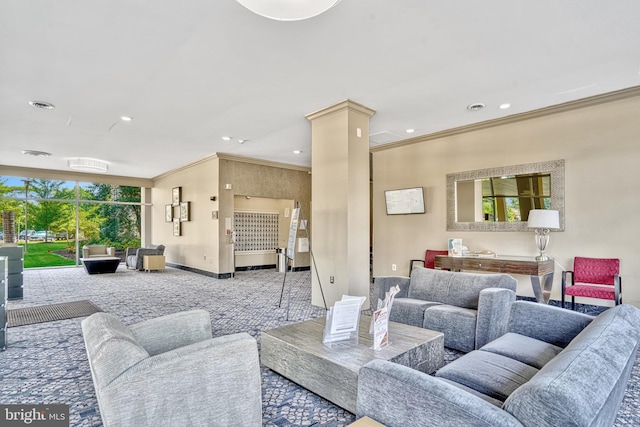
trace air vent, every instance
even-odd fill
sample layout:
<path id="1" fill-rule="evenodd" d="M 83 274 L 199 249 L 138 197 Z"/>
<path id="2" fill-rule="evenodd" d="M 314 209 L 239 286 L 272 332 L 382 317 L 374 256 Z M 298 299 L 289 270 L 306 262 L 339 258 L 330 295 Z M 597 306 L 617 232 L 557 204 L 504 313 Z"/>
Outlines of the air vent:
<path id="1" fill-rule="evenodd" d="M 39 101 L 29 101 L 29 104 L 34 107 L 36 108 L 45 109 L 54 109 L 55 107 L 53 104 L 45 102 Z"/>
<path id="2" fill-rule="evenodd" d="M 39 156 L 46 157 L 51 156 L 51 153 L 46 152 L 42 151 L 34 150 L 22 150 L 22 154 L 34 156 Z"/>
<path id="3" fill-rule="evenodd" d="M 467 106 L 467 110 L 472 111 L 476 111 L 485 108 L 485 104 L 483 103 L 474 103 Z"/>

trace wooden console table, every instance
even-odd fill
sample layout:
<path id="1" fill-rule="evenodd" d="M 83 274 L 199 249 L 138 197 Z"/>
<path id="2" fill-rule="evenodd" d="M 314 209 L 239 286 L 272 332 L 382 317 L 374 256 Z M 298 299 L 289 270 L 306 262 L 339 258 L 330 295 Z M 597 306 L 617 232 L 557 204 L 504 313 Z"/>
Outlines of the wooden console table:
<path id="1" fill-rule="evenodd" d="M 539 261 L 532 257 L 506 256 L 489 257 L 469 256 L 455 257 L 442 255 L 435 257 L 435 267 L 441 269 L 448 269 L 452 271 L 457 271 L 466 270 L 528 275 L 530 276 L 533 289 L 536 300 L 541 303 L 548 303 L 550 298 L 553 283 L 554 269 L 554 260 Z"/>

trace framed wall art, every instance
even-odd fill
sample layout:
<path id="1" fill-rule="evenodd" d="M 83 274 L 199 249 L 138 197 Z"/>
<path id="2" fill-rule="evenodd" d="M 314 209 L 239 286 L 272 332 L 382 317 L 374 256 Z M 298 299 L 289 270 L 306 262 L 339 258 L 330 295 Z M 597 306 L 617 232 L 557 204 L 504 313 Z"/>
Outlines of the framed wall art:
<path id="1" fill-rule="evenodd" d="M 179 218 L 181 222 L 184 221 L 189 221 L 190 207 L 190 202 L 181 202 L 180 205 L 180 216 Z"/>
<path id="2" fill-rule="evenodd" d="M 172 190 L 172 205 L 175 206 L 179 206 L 181 199 L 181 187 L 174 187 Z"/>
<path id="3" fill-rule="evenodd" d="M 173 206 L 170 204 L 166 205 L 165 206 L 165 221 L 168 222 L 172 222 L 173 220 Z"/>
<path id="4" fill-rule="evenodd" d="M 181 236 L 181 226 L 180 219 L 178 218 L 174 218 L 173 221 L 173 235 L 176 236 Z"/>

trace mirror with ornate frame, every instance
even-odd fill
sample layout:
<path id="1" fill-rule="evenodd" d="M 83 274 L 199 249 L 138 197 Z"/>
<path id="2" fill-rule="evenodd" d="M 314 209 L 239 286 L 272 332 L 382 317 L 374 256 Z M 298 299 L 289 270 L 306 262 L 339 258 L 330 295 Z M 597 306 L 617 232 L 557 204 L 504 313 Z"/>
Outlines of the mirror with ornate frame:
<path id="1" fill-rule="evenodd" d="M 559 231 L 564 231 L 564 160 L 550 161 L 520 165 L 501 167 L 447 174 L 447 231 L 528 231 L 526 219 L 529 209 L 551 209 L 559 211 L 560 221 Z"/>

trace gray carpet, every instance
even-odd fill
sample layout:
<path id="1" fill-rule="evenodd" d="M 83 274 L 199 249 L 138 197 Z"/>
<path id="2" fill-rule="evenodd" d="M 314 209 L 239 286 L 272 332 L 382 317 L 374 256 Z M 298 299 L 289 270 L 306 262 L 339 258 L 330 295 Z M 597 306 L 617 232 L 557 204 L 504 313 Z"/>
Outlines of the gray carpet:
<path id="1" fill-rule="evenodd" d="M 285 305 L 278 307 L 283 274 L 268 270 L 239 272 L 234 279 L 220 280 L 184 271 L 169 268 L 164 272 L 145 273 L 126 270 L 122 265 L 115 274 L 87 275 L 82 268 L 62 268 L 25 271 L 24 301 L 9 301 L 9 309 L 81 300 L 89 300 L 106 312 L 111 312 L 128 324 L 180 311 L 196 308 L 206 309 L 211 315 L 214 334 L 218 336 L 246 330 L 259 341 L 260 331 L 324 315 L 326 310 L 310 305 L 310 271 L 287 273 L 287 286 L 291 286 L 291 311 L 287 322 Z M 81 317 L 64 320 L 9 328 L 7 350 L 0 353 L 0 403 L 59 403 L 70 404 L 70 426 L 102 426 L 86 355 L 80 325 Z M 354 421 L 354 416 L 262 366 L 263 426 L 319 426 L 334 427 L 345 426 Z M 640 362 L 636 362 L 614 427 L 640 425 Z M 449 362 L 460 356 L 457 352 L 445 350 L 445 363 Z"/>
<path id="2" fill-rule="evenodd" d="M 82 300 L 66 303 L 50 304 L 32 307 L 28 307 L 12 309 L 7 310 L 8 327 L 13 327 L 62 320 L 78 317 L 84 317 L 102 311 L 88 300 Z"/>

